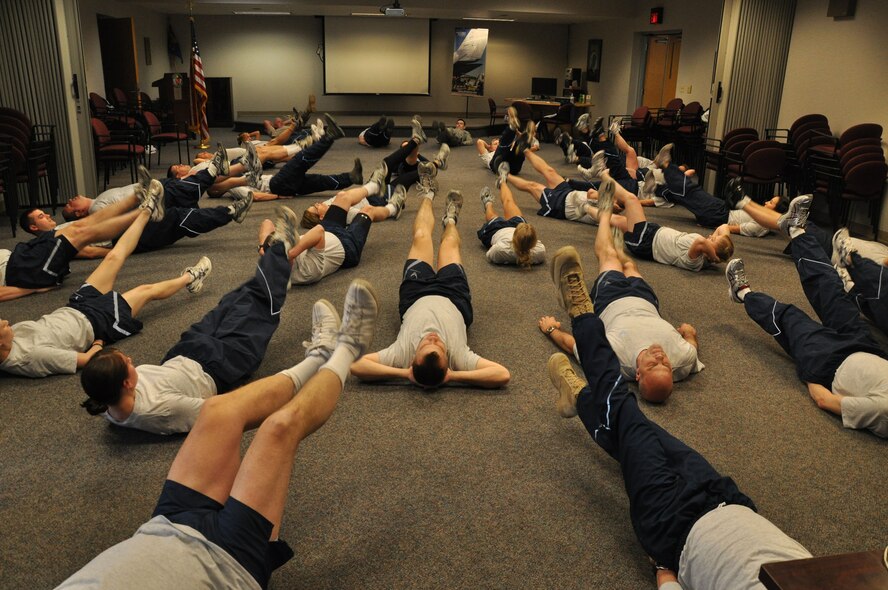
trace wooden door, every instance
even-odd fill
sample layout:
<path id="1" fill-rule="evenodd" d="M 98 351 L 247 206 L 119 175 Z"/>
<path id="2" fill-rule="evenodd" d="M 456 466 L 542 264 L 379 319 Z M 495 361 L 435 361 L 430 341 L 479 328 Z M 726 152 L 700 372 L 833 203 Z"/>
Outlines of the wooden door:
<path id="1" fill-rule="evenodd" d="M 113 102 L 112 95 L 112 89 L 116 87 L 125 91 L 130 99 L 139 90 L 137 56 L 135 41 L 135 33 L 132 18 L 111 18 L 98 15 L 98 27 L 105 87 L 105 97 Z"/>
<path id="2" fill-rule="evenodd" d="M 642 104 L 652 110 L 662 107 L 676 96 L 677 75 L 681 46 L 681 34 L 673 34 L 669 35 L 653 35 L 648 38 Z"/>

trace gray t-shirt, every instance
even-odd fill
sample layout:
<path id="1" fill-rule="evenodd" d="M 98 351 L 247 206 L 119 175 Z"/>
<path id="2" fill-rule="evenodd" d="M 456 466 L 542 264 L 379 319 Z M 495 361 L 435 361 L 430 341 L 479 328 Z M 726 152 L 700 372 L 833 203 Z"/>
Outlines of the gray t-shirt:
<path id="1" fill-rule="evenodd" d="M 831 390 L 835 393 L 845 396 L 841 402 L 841 412 L 844 427 L 857 429 L 868 429 L 878 436 L 888 439 L 888 360 L 868 353 L 858 352 L 847 357 L 835 372 Z"/>
<path id="2" fill-rule="evenodd" d="M 448 365 L 451 370 L 462 371 L 474 370 L 481 357 L 468 348 L 465 322 L 460 312 L 450 300 L 441 296 L 433 295 L 420 298 L 404 314 L 396 341 L 387 348 L 379 351 L 380 362 L 385 365 L 400 368 L 406 368 L 412 365 L 419 341 L 429 333 L 436 333 L 443 341 L 447 349 Z"/>
<path id="3" fill-rule="evenodd" d="M 162 435 L 189 432 L 194 425 L 204 401 L 217 393 L 215 382 L 196 361 L 183 356 L 175 356 L 160 366 L 152 365 L 141 365 L 136 368 L 138 378 L 135 390 L 135 401 L 132 413 L 125 420 L 117 420 L 107 413 L 103 415 L 107 420 L 119 426 L 137 429 Z"/>
<path id="4" fill-rule="evenodd" d="M 687 590 L 720 589 L 743 590 L 764 590 L 764 586 L 757 580 L 761 565 L 765 563 L 809 558 L 813 556 L 804 547 L 766 519 L 747 507 L 739 505 L 723 505 L 705 514 L 692 527 L 680 556 L 678 578 L 681 587 Z"/>
<path id="5" fill-rule="evenodd" d="M 742 210 L 730 210 L 727 224 L 739 226 L 741 235 L 752 237 L 762 237 L 770 233 L 769 229 L 762 226 L 755 221 L 749 214 Z"/>
<path id="6" fill-rule="evenodd" d="M 584 209 L 584 205 L 589 203 L 587 191 L 571 191 L 567 196 L 565 200 L 565 219 L 593 225 L 597 225 L 597 220 L 588 214 Z"/>
<path id="7" fill-rule="evenodd" d="M 356 216 L 359 214 L 364 207 L 370 206 L 370 204 L 366 197 L 349 208 L 346 215 L 346 224 L 351 224 Z M 329 206 L 332 205 L 335 198 L 335 196 L 323 201 L 324 204 Z"/>
<path id="8" fill-rule="evenodd" d="M 6 268 L 12 252 L 7 249 L 0 249 L 0 286 L 6 286 L 5 279 L 6 272 Z"/>
<path id="9" fill-rule="evenodd" d="M 472 145 L 474 142 L 471 134 L 468 130 L 464 129 L 451 128 L 447 128 L 447 130 L 454 139 L 458 141 L 460 145 Z"/>
<path id="10" fill-rule="evenodd" d="M 517 264 L 517 257 L 512 247 L 512 239 L 516 229 L 512 227 L 506 227 L 495 232 L 491 240 L 491 246 L 487 251 L 486 256 L 489 262 L 496 264 Z M 545 247 L 541 241 L 537 241 L 536 245 L 530 252 L 531 264 L 542 264 L 545 260 Z"/>
<path id="11" fill-rule="evenodd" d="M 640 352 L 654 344 L 662 346 L 672 366 L 673 381 L 680 381 L 690 374 L 701 371 L 705 366 L 697 359 L 697 349 L 684 339 L 672 325 L 661 317 L 653 304 L 638 297 L 623 297 L 609 304 L 599 316 L 605 327 L 607 338 L 619 360 L 623 375 L 630 380 L 636 380 L 636 361 Z"/>
<path id="12" fill-rule="evenodd" d="M 659 263 L 671 265 L 688 270 L 697 271 L 701 270 L 706 263 L 706 257 L 701 255 L 694 259 L 690 258 L 688 252 L 694 241 L 702 236 L 698 234 L 681 232 L 672 228 L 662 227 L 654 234 L 652 246 L 653 259 Z"/>
<path id="13" fill-rule="evenodd" d="M 0 365 L 0 370 L 17 375 L 36 378 L 57 374 L 74 374 L 77 370 L 77 354 L 88 349 L 94 339 L 94 330 L 87 318 L 80 312 L 70 307 L 62 307 L 36 320 L 23 321 L 12 326 L 14 337 L 9 355 Z"/>
<path id="14" fill-rule="evenodd" d="M 325 232 L 323 248 L 314 247 L 304 251 L 298 255 L 294 261 L 291 276 L 291 284 L 309 284 L 317 282 L 323 278 L 339 269 L 344 261 L 345 251 L 339 238 L 329 232 Z"/>
<path id="15" fill-rule="evenodd" d="M 135 189 L 138 185 L 138 183 L 109 189 L 98 195 L 94 200 L 93 204 L 90 206 L 89 213 L 93 214 L 108 206 L 126 198 L 134 193 Z"/>
<path id="16" fill-rule="evenodd" d="M 172 523 L 163 516 L 156 516 L 141 526 L 133 536 L 107 549 L 62 583 L 58 589 L 86 589 L 137 588 L 141 590 L 183 588 L 223 588 L 243 590 L 258 590 L 260 586 L 247 570 L 222 548 L 206 539 L 203 535 L 191 527 Z"/>

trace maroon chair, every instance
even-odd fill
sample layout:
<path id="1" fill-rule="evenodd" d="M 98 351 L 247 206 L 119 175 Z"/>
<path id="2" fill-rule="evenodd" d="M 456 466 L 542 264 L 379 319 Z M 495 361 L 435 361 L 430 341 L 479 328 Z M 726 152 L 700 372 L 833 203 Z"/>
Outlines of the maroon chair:
<path id="1" fill-rule="evenodd" d="M 702 120 L 703 108 L 700 102 L 694 101 L 684 106 L 679 113 L 677 126 L 673 134 L 678 152 L 677 159 L 698 170 L 705 171 L 704 147 L 703 136 L 706 126 Z"/>
<path id="2" fill-rule="evenodd" d="M 104 186 L 106 190 L 109 183 L 111 170 L 117 165 L 129 165 L 132 183 L 136 181 L 136 165 L 145 161 L 145 148 L 141 143 L 141 134 L 125 130 L 110 130 L 101 119 L 93 117 L 91 121 L 98 175 L 98 165 L 102 164 L 104 168 Z"/>
<path id="3" fill-rule="evenodd" d="M 742 164 L 740 172 L 740 177 L 744 185 L 754 187 L 748 192 L 759 202 L 764 202 L 771 198 L 775 192 L 782 194 L 783 190 L 774 190 L 775 185 L 779 187 L 783 182 L 783 174 L 786 162 L 786 152 L 779 142 L 772 140 L 762 140 L 753 142 L 746 147 L 742 155 Z"/>
<path id="4" fill-rule="evenodd" d="M 540 121 L 542 134 L 545 139 L 549 140 L 553 137 L 552 128 L 559 128 L 563 131 L 569 132 L 573 124 L 572 118 L 573 104 L 569 103 L 565 103 L 560 105 L 556 113 L 542 117 Z"/>
<path id="5" fill-rule="evenodd" d="M 833 175 L 826 190 L 819 189 L 815 194 L 826 198 L 828 203 L 834 228 L 843 227 L 847 225 L 855 204 L 859 202 L 866 202 L 869 206 L 870 223 L 873 229 L 874 237 L 877 237 L 882 204 L 882 198 L 888 173 L 888 165 L 883 159 L 866 161 L 854 165 L 840 175 Z"/>
<path id="6" fill-rule="evenodd" d="M 620 133 L 626 142 L 634 148 L 639 155 L 650 155 L 651 128 L 653 120 L 649 107 L 643 106 L 639 106 L 632 114 L 620 115 L 613 118 L 620 120 Z"/>
<path id="7" fill-rule="evenodd" d="M 10 108 L 0 107 L 0 133 L 3 137 L 3 142 L 11 144 L 13 165 L 16 184 L 27 183 L 29 203 L 32 207 L 46 205 L 54 208 L 60 204 L 58 200 L 59 180 L 55 153 L 54 126 L 48 125 L 33 125 L 25 113 Z M 40 180 L 46 180 L 48 200 L 42 201 L 40 197 Z"/>
<path id="8" fill-rule="evenodd" d="M 881 125 L 870 123 L 865 124 L 861 124 L 850 127 L 837 138 L 825 133 L 816 133 L 812 139 L 808 147 L 809 151 L 822 155 L 830 156 L 837 153 L 841 147 L 853 141 L 869 139 L 881 142 L 881 138 L 883 129 Z"/>
<path id="9" fill-rule="evenodd" d="M 133 129 L 142 130 L 142 125 L 137 119 L 118 109 L 103 97 L 93 92 L 89 93 L 89 101 L 90 111 L 92 116 L 101 120 L 110 128 L 115 129 Z"/>
<path id="10" fill-rule="evenodd" d="M 13 237 L 16 237 L 19 204 L 17 190 L 17 184 L 15 164 L 13 157 L 13 149 L 11 144 L 0 141 L 0 192 L 3 196 L 6 213 L 9 219 Z"/>
<path id="11" fill-rule="evenodd" d="M 679 114 L 684 105 L 683 100 L 679 98 L 674 98 L 668 102 L 665 106 L 657 111 L 655 122 L 653 126 L 653 137 L 656 144 L 654 149 L 658 149 L 667 143 L 674 141 L 674 133 L 679 125 Z"/>
<path id="12" fill-rule="evenodd" d="M 176 142 L 178 153 L 178 162 L 182 162 L 181 151 L 181 142 L 184 141 L 186 145 L 186 151 L 187 161 L 190 161 L 190 154 L 189 137 L 184 123 L 161 124 L 157 117 L 151 112 L 146 110 L 142 114 L 146 121 L 148 134 L 148 144 L 155 146 L 157 153 L 157 163 L 160 164 L 160 155 L 162 146 L 171 143 Z M 150 156 L 148 160 L 150 164 Z"/>

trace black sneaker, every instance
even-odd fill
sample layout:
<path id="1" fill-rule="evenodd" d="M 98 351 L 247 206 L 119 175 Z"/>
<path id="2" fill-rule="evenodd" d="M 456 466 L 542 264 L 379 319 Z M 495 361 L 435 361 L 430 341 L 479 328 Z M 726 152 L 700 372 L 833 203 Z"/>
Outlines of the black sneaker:
<path id="1" fill-rule="evenodd" d="M 324 113 L 323 116 L 326 126 L 326 130 L 325 137 L 331 140 L 335 140 L 345 136 L 343 129 L 339 126 L 334 118 L 328 113 Z"/>
<path id="2" fill-rule="evenodd" d="M 743 199 L 744 195 L 744 190 L 742 184 L 742 180 L 740 177 L 736 177 L 729 180 L 726 184 L 723 193 L 724 199 L 731 209 L 736 209 L 739 201 Z"/>
<path id="3" fill-rule="evenodd" d="M 363 173 L 362 164 L 360 158 L 354 158 L 354 164 L 353 168 L 349 173 L 349 178 L 350 182 L 354 185 L 359 185 L 363 184 Z"/>

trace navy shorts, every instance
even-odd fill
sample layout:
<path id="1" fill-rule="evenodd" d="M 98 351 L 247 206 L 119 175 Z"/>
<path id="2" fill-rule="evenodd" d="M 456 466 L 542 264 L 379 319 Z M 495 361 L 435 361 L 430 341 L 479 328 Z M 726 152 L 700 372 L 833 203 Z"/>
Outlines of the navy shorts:
<path id="1" fill-rule="evenodd" d="M 652 248 L 654 236 L 661 226 L 653 222 L 646 221 L 641 223 L 636 223 L 632 230 L 624 233 L 624 242 L 628 250 L 637 257 L 649 260 L 654 260 Z"/>
<path id="2" fill-rule="evenodd" d="M 347 211 L 336 205 L 331 205 L 328 209 L 320 224 L 325 230 L 339 238 L 346 254 L 341 268 L 350 268 L 358 265 L 369 233 L 372 222 L 368 216 L 364 214 L 357 215 L 351 224 L 347 224 Z"/>
<path id="3" fill-rule="evenodd" d="M 94 332 L 94 338 L 103 340 L 106 345 L 140 332 L 143 326 L 142 322 L 133 317 L 131 307 L 119 292 L 113 291 L 103 294 L 90 284 L 84 284 L 70 296 L 67 306 L 84 314 L 92 325 Z"/>
<path id="4" fill-rule="evenodd" d="M 411 306 L 422 297 L 435 295 L 445 297 L 455 305 L 463 317 L 467 328 L 473 323 L 473 313 L 470 290 L 465 272 L 462 266 L 458 264 L 450 264 L 442 268 L 436 273 L 428 263 L 414 259 L 408 259 L 405 264 L 402 282 L 399 291 L 399 312 L 401 319 Z"/>
<path id="5" fill-rule="evenodd" d="M 208 540 L 223 549 L 248 571 L 263 589 L 267 587 L 272 572 L 293 557 L 294 553 L 285 541 L 269 541 L 274 525 L 253 509 L 230 496 L 224 505 L 199 492 L 172 480 L 166 480 L 152 516 L 163 516 L 173 523 L 188 526 L 198 531 Z"/>
<path id="6" fill-rule="evenodd" d="M 568 194 L 574 190 L 567 180 L 551 189 L 547 188 L 542 190 L 540 201 L 540 208 L 537 212 L 538 215 L 560 219 L 566 219 L 565 208 L 565 204 Z"/>
<path id="7" fill-rule="evenodd" d="M 507 228 L 515 228 L 522 223 L 526 223 L 526 220 L 520 216 L 516 216 L 507 220 L 502 217 L 497 217 L 487 222 L 478 230 L 477 235 L 484 247 L 490 249 L 492 242 L 492 238 L 497 231 Z"/>
<path id="8" fill-rule="evenodd" d="M 659 309 L 659 303 L 656 295 L 648 283 L 639 277 L 627 277 L 619 271 L 609 270 L 600 274 L 595 283 L 592 294 L 593 305 L 596 314 L 600 315 L 610 303 L 625 297 L 636 297 L 646 300 Z"/>
<path id="9" fill-rule="evenodd" d="M 54 232 L 48 231 L 26 242 L 21 242 L 16 245 L 8 261 L 6 271 L 6 285 L 23 288 L 34 289 L 53 287 L 61 284 L 65 276 L 70 274 L 69 262 L 77 255 L 78 251 L 63 235 L 56 236 Z"/>

